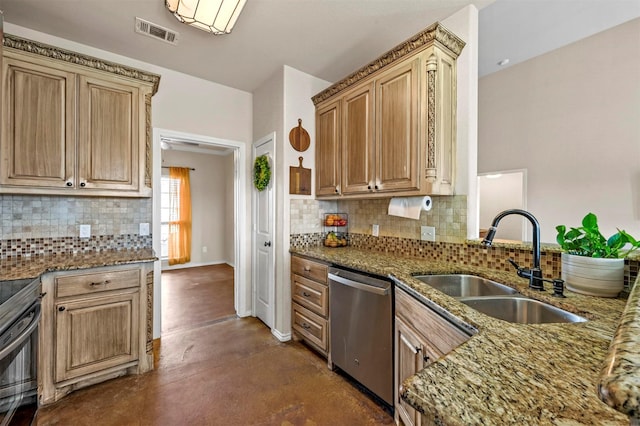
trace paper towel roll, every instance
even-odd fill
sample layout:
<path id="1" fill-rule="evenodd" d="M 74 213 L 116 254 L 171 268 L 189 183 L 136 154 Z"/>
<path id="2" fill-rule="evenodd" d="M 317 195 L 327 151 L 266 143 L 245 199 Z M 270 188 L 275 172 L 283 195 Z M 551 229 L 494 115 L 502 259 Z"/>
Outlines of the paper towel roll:
<path id="1" fill-rule="evenodd" d="M 392 215 L 419 220 L 421 211 L 427 211 L 431 210 L 433 203 L 430 196 L 421 196 L 419 197 L 397 197 L 391 198 L 388 209 L 388 215 Z"/>

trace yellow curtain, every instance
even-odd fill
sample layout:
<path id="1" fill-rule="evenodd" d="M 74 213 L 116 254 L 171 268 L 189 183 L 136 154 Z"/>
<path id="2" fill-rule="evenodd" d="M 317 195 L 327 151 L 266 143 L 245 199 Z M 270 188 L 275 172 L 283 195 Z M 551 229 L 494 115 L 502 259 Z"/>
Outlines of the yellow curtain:
<path id="1" fill-rule="evenodd" d="M 180 264 L 186 263 L 190 261 L 191 249 L 192 221 L 190 191 L 189 168 L 174 167 L 170 167 L 170 189 L 169 193 L 170 209 L 171 215 L 169 225 L 168 251 L 169 265 Z"/>

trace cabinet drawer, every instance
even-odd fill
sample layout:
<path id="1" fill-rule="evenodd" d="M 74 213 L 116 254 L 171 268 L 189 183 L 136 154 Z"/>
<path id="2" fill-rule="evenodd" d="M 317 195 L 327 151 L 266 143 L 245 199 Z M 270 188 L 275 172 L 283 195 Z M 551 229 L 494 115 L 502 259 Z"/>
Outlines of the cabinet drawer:
<path id="1" fill-rule="evenodd" d="M 296 274 L 292 274 L 292 300 L 322 316 L 327 317 L 328 313 L 328 286 L 305 278 Z"/>
<path id="2" fill-rule="evenodd" d="M 328 269 L 327 265 L 302 258 L 296 256 L 292 256 L 291 261 L 291 272 L 312 280 L 327 284 L 327 279 Z"/>
<path id="3" fill-rule="evenodd" d="M 78 295 L 135 287 L 140 285 L 140 269 L 125 270 L 63 276 L 55 278 L 56 298 Z"/>
<path id="4" fill-rule="evenodd" d="M 468 335 L 455 326 L 428 307 L 424 305 L 405 292 L 396 288 L 395 294 L 396 316 L 401 318 L 417 332 L 437 350 L 439 356 L 448 353 L 462 343 L 469 339 Z"/>
<path id="5" fill-rule="evenodd" d="M 295 303 L 292 304 L 293 314 L 293 329 L 299 333 L 303 338 L 317 347 L 317 348 L 326 353 L 328 349 L 328 321 L 314 313 Z"/>

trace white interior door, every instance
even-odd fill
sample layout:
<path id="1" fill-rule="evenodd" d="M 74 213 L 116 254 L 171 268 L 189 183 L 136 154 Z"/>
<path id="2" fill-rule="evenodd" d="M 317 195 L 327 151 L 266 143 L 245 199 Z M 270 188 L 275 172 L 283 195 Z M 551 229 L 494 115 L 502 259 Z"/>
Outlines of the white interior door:
<path id="1" fill-rule="evenodd" d="M 254 143 L 253 148 L 253 159 L 264 154 L 268 157 L 271 168 L 271 180 L 267 188 L 262 191 L 253 188 L 253 240 L 254 244 L 252 268 L 253 296 L 254 315 L 272 329 L 274 321 L 274 303 L 275 285 L 274 268 L 275 264 L 274 229 L 274 212 L 275 204 L 274 199 L 275 195 L 274 186 L 275 168 L 273 152 L 274 148 L 273 136 L 269 136 Z"/>

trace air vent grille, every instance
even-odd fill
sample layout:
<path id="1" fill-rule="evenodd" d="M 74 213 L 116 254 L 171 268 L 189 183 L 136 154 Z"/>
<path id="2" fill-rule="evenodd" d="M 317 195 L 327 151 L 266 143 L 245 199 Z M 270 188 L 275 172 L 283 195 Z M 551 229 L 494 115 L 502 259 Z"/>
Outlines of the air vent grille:
<path id="1" fill-rule="evenodd" d="M 173 31 L 137 17 L 135 19 L 135 32 L 141 34 L 149 36 L 165 42 L 170 44 L 177 45 L 179 36 L 179 33 Z"/>

